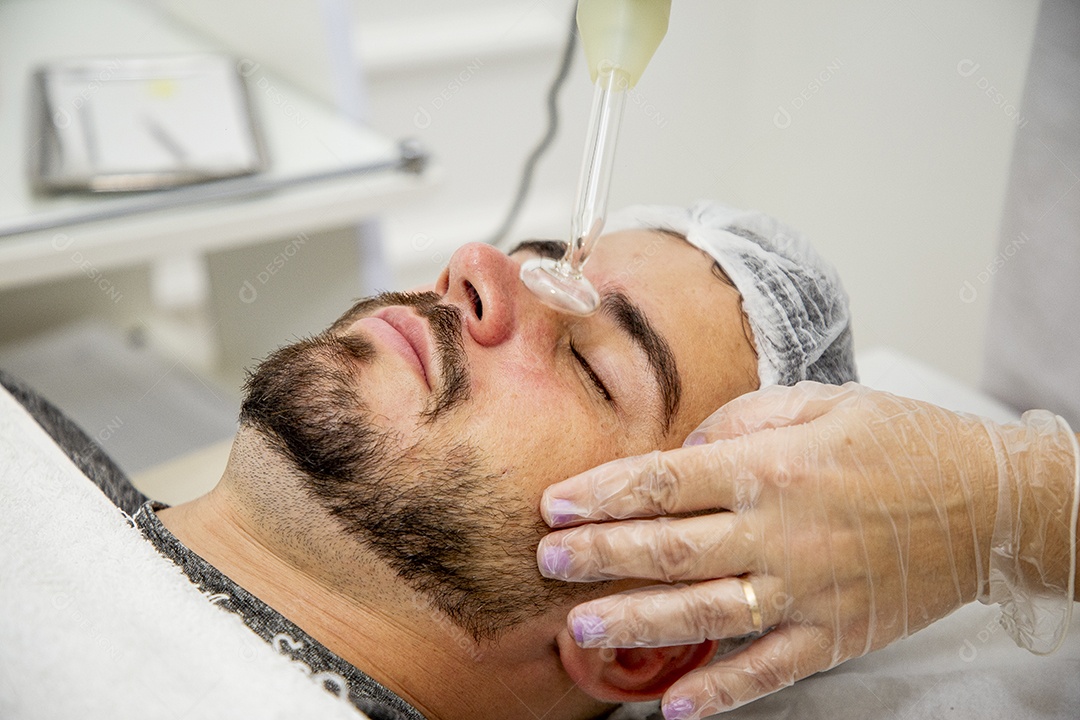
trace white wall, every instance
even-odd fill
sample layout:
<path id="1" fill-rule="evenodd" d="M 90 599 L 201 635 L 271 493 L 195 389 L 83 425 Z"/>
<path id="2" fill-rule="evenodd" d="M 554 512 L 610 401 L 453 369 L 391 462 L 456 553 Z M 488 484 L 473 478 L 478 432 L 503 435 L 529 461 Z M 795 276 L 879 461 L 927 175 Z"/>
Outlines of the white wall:
<path id="1" fill-rule="evenodd" d="M 688 203 L 702 196 L 772 212 L 807 232 L 841 271 L 851 295 L 859 348 L 889 344 L 974 385 L 980 368 L 986 292 L 965 303 L 959 291 L 992 260 L 1014 132 L 1038 4 L 1035 0 L 909 0 L 905 2 L 674 0 L 670 31 L 638 87 L 638 103 L 627 105 L 611 205 L 639 202 Z M 543 96 L 553 75 L 571 5 L 570 0 L 474 0 L 448 5 L 437 0 L 400 0 L 390 4 L 357 0 L 360 60 L 368 67 L 374 125 L 389 135 L 419 137 L 433 149 L 445 173 L 442 187 L 432 196 L 387 216 L 386 237 L 403 285 L 432 278 L 454 245 L 491 233 L 509 203 L 523 159 L 544 128 Z M 591 95 L 579 54 L 562 99 L 563 128 L 537 179 L 521 233 L 561 236 L 566 227 Z"/>

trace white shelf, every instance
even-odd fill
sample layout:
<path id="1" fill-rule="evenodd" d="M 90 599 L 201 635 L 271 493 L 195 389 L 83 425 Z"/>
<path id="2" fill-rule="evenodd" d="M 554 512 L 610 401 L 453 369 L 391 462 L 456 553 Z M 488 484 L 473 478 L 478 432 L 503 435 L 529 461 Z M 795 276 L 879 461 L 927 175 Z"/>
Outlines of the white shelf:
<path id="1" fill-rule="evenodd" d="M 26 102 L 30 73 L 36 65 L 70 57 L 216 52 L 215 45 L 177 25 L 152 6 L 133 0 L 6 0 L 0 3 L 0 288 L 86 273 L 83 259 L 97 269 L 138 263 L 183 250 L 205 251 L 356 223 L 384 209 L 390 202 L 430 184 L 431 172 L 420 176 L 400 170 L 400 153 L 397 144 L 353 123 L 254 62 L 245 61 L 254 110 L 263 130 L 271 162 L 270 171 L 242 178 L 160 192 L 115 196 L 80 194 L 45 196 L 33 194 L 25 173 L 30 152 Z"/>

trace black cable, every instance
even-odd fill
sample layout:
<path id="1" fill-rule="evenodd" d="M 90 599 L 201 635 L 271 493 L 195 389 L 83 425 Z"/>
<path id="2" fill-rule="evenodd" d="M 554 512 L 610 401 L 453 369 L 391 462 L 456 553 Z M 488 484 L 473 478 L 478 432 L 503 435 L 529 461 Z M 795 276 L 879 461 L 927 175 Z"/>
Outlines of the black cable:
<path id="1" fill-rule="evenodd" d="M 569 73 L 577 41 L 576 2 L 571 17 L 570 28 L 557 73 L 547 93 L 548 126 L 544 136 L 529 155 L 524 165 L 517 193 L 502 223 L 487 243 L 496 246 L 503 242 L 519 215 L 529 191 L 537 163 L 553 142 L 558 132 L 559 115 L 557 102 L 559 93 Z"/>

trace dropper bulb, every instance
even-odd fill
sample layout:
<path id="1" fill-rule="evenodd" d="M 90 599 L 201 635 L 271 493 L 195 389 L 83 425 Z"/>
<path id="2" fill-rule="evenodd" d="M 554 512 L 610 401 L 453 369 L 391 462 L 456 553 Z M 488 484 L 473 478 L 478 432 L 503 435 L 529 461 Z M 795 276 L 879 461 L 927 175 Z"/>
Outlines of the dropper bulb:
<path id="1" fill-rule="evenodd" d="M 617 66 L 625 73 L 630 87 L 636 85 L 667 31 L 670 12 L 671 0 L 579 0 L 577 11 L 577 22 L 591 80 L 595 83 L 604 71 Z"/>

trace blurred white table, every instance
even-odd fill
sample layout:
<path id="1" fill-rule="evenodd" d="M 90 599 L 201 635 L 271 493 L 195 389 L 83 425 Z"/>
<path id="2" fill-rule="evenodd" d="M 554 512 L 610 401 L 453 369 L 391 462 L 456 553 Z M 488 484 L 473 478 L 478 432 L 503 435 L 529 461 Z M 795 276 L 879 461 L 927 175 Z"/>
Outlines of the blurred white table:
<path id="1" fill-rule="evenodd" d="M 239 58 L 250 85 L 253 110 L 261 124 L 271 160 L 271 170 L 251 176 L 157 192 L 122 195 L 69 194 L 48 197 L 31 192 L 26 167 L 31 151 L 27 106 L 30 75 L 35 66 L 60 59 L 84 56 L 113 57 L 154 54 L 220 52 L 211 42 L 175 22 L 148 3 L 132 0 L 3 0 L 0 4 L 0 289 L 85 273 L 79 262 L 88 261 L 97 269 L 150 262 L 162 256 L 223 249 L 296 234 L 355 224 L 381 211 L 393 200 L 413 193 L 429 184 L 430 173 L 412 172 L 398 145 L 352 122 L 250 60 Z"/>

